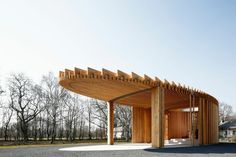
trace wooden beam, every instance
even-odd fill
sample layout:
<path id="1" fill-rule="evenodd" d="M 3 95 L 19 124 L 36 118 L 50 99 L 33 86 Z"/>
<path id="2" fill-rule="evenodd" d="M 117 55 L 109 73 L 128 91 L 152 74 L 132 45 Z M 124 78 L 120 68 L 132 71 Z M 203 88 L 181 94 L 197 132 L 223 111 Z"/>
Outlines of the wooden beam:
<path id="1" fill-rule="evenodd" d="M 128 94 L 117 97 L 109 101 L 113 101 L 114 102 L 120 100 L 120 99 L 128 97 L 136 94 L 145 92 L 151 90 L 151 88 L 148 88 L 143 90 L 132 92 L 133 93 L 128 93 Z"/>
<path id="2" fill-rule="evenodd" d="M 198 114 L 198 133 L 199 145 L 202 145 L 203 143 L 203 99 L 201 98 L 199 98 Z"/>
<path id="3" fill-rule="evenodd" d="M 126 73 L 119 70 L 117 70 L 117 74 L 119 78 L 126 79 L 130 79 L 132 77 L 130 75 Z"/>
<path id="4" fill-rule="evenodd" d="M 108 123 L 107 138 L 107 144 L 112 145 L 114 144 L 113 132 L 114 130 L 114 105 L 112 101 L 110 101 L 107 103 L 108 111 Z"/>
<path id="5" fill-rule="evenodd" d="M 65 69 L 65 76 L 68 78 L 72 77 L 73 75 L 74 77 L 74 71 L 67 69 Z"/>
<path id="6" fill-rule="evenodd" d="M 105 77 L 110 77 L 108 78 L 115 77 L 116 77 L 116 73 L 113 72 L 103 68 L 102 71 L 102 75 Z"/>
<path id="7" fill-rule="evenodd" d="M 137 74 L 133 72 L 131 73 L 132 79 L 143 80 L 143 77 L 142 77 Z"/>
<path id="8" fill-rule="evenodd" d="M 88 71 L 87 69 L 88 73 L 88 75 L 91 76 L 95 77 L 96 76 L 101 76 L 101 72 L 99 71 L 88 67 Z"/>
<path id="9" fill-rule="evenodd" d="M 65 72 L 61 71 L 59 71 L 59 77 L 61 78 L 65 77 Z"/>
<path id="10" fill-rule="evenodd" d="M 149 76 L 145 74 L 144 75 L 144 80 L 149 81 L 153 81 L 153 79 Z"/>
<path id="11" fill-rule="evenodd" d="M 152 134 L 151 132 L 152 140 L 152 147 L 157 148 L 165 147 L 164 146 L 164 133 L 165 129 L 164 107 L 164 89 L 161 87 L 156 87 L 152 89 L 151 94 L 151 117 Z"/>
<path id="12" fill-rule="evenodd" d="M 74 74 L 77 75 L 87 75 L 87 71 L 82 69 L 76 68 L 75 66 L 74 70 Z"/>

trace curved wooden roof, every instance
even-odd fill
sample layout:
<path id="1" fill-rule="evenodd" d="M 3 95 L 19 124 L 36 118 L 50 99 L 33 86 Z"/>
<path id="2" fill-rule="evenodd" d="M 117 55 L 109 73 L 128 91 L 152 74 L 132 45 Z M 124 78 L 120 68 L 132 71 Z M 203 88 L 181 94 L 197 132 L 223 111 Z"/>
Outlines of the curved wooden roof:
<path id="1" fill-rule="evenodd" d="M 65 88 L 76 93 L 86 96 L 106 101 L 114 101 L 118 103 L 142 107 L 150 107 L 151 102 L 151 96 L 150 89 L 154 87 L 160 86 L 165 88 L 165 98 L 166 108 L 173 108 L 179 104 L 182 104 L 182 106 L 187 106 L 188 102 L 189 95 L 192 93 L 198 97 L 202 97 L 207 99 L 217 104 L 219 103 L 214 97 L 199 90 L 193 89 L 188 88 L 179 84 L 172 82 L 171 83 L 166 80 L 162 81 L 156 77 L 157 78 L 153 79 L 147 75 L 141 76 L 135 73 L 128 74 L 119 70 L 118 69 L 116 73 L 105 69 L 103 69 L 100 71 L 90 68 L 86 70 L 76 68 L 72 70 L 65 69 L 65 71 L 60 71 L 59 74 L 60 79 L 59 84 Z"/>

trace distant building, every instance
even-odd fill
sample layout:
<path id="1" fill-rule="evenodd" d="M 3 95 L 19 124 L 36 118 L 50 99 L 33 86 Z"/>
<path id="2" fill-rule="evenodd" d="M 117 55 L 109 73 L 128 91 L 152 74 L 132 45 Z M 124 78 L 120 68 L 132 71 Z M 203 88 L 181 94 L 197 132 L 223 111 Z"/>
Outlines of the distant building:
<path id="1" fill-rule="evenodd" d="M 229 121 L 224 123 L 219 126 L 220 133 L 220 137 L 223 138 L 230 138 L 234 136 L 235 135 L 236 137 L 236 119 Z"/>
<path id="2" fill-rule="evenodd" d="M 122 127 L 115 127 L 114 130 L 114 138 L 117 139 L 121 139 L 122 137 Z"/>

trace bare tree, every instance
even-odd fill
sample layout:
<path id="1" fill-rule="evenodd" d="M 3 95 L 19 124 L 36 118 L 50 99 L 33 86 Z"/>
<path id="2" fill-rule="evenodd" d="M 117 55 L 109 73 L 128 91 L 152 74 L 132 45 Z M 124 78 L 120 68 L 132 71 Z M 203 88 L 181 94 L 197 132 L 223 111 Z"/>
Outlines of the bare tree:
<path id="1" fill-rule="evenodd" d="M 79 97 L 77 94 L 68 94 L 68 97 L 66 102 L 65 103 L 65 110 L 64 108 L 65 114 L 65 118 L 66 134 L 66 138 L 71 141 L 75 139 L 76 131 L 77 121 L 81 113 L 80 111 L 83 106 L 83 102 Z"/>
<path id="2" fill-rule="evenodd" d="M 38 131 L 39 133 L 39 140 L 42 140 L 44 136 L 45 129 L 44 125 L 45 119 L 43 116 L 44 112 L 42 112 L 38 115 L 39 127 Z"/>
<path id="3" fill-rule="evenodd" d="M 42 110 L 41 104 L 42 100 L 42 96 L 40 92 L 41 91 L 40 87 L 36 85 L 34 86 L 29 78 L 24 75 L 25 74 L 20 73 L 18 74 L 13 74 L 9 79 L 9 85 L 8 83 L 10 93 L 10 97 L 12 101 L 10 107 L 17 113 L 17 117 L 20 121 L 20 125 L 21 131 L 23 135 L 24 141 L 28 141 L 28 132 L 29 122 L 35 118 Z"/>
<path id="4" fill-rule="evenodd" d="M 0 96 L 3 92 L 4 94 L 4 92 L 1 87 L 0 85 Z"/>
<path id="5" fill-rule="evenodd" d="M 47 113 L 47 119 L 49 124 L 47 124 L 47 132 L 50 132 L 51 138 L 51 143 L 54 143 L 56 136 L 57 125 L 58 121 L 58 117 L 60 113 L 59 110 L 62 106 L 65 101 L 66 96 L 68 93 L 65 89 L 59 86 L 57 78 L 51 73 L 47 74 L 49 75 L 43 76 L 42 82 L 44 90 L 45 101 L 45 105 Z M 51 131 L 49 131 L 49 127 L 51 124 Z"/>
<path id="6" fill-rule="evenodd" d="M 3 117 L 2 121 L 3 125 L 1 126 L 3 126 L 4 134 L 4 140 L 7 141 L 9 136 L 8 133 L 9 129 L 9 125 L 12 118 L 13 112 L 12 108 L 11 108 L 8 106 L 4 107 L 2 107 L 3 111 Z M 12 103 L 11 101 L 10 103 Z"/>
<path id="7" fill-rule="evenodd" d="M 79 135 L 78 135 L 80 140 L 84 138 L 85 134 L 85 123 L 86 117 L 85 119 L 85 115 L 84 111 L 85 113 L 85 109 L 83 106 L 80 110 L 80 116 L 78 118 L 78 124 L 77 122 L 79 129 L 78 127 L 79 131 Z"/>
<path id="8" fill-rule="evenodd" d="M 222 102 L 220 104 L 219 114 L 220 118 L 220 122 L 224 122 L 230 120 L 230 118 L 233 112 L 232 106 Z"/>
<path id="9" fill-rule="evenodd" d="M 122 127 L 122 136 L 127 140 L 125 141 L 129 141 L 129 140 L 131 136 L 131 108 L 130 106 L 116 105 L 115 116 L 115 117 L 117 120 L 117 128 L 118 126 Z"/>
<path id="10" fill-rule="evenodd" d="M 86 109 L 87 113 L 88 129 L 88 138 L 91 139 L 92 139 L 92 135 L 91 130 L 92 126 L 91 126 L 93 122 L 94 118 L 92 116 L 93 112 L 94 114 L 93 107 L 91 101 L 87 100 L 89 101 L 87 101 L 88 103 L 86 108 L 87 110 Z"/>
<path id="11" fill-rule="evenodd" d="M 102 138 L 106 137 L 107 127 L 107 103 L 103 101 L 99 101 L 95 99 L 92 99 L 90 100 L 94 111 L 92 114 L 93 119 L 95 119 L 97 120 L 92 123 L 97 127 L 98 127 L 99 131 L 100 139 L 104 139 Z"/>

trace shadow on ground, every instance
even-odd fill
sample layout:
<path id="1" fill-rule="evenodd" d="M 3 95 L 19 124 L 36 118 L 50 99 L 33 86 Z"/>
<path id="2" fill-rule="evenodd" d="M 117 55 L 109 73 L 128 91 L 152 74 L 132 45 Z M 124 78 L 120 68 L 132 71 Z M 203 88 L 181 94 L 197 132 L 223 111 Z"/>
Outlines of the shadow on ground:
<path id="1" fill-rule="evenodd" d="M 152 149 L 146 149 L 144 150 L 150 152 L 163 153 L 178 153 L 195 154 L 219 154 L 232 153 L 236 153 L 236 143 L 222 143 L 218 144 L 205 146 L 187 147 L 170 148 Z"/>

